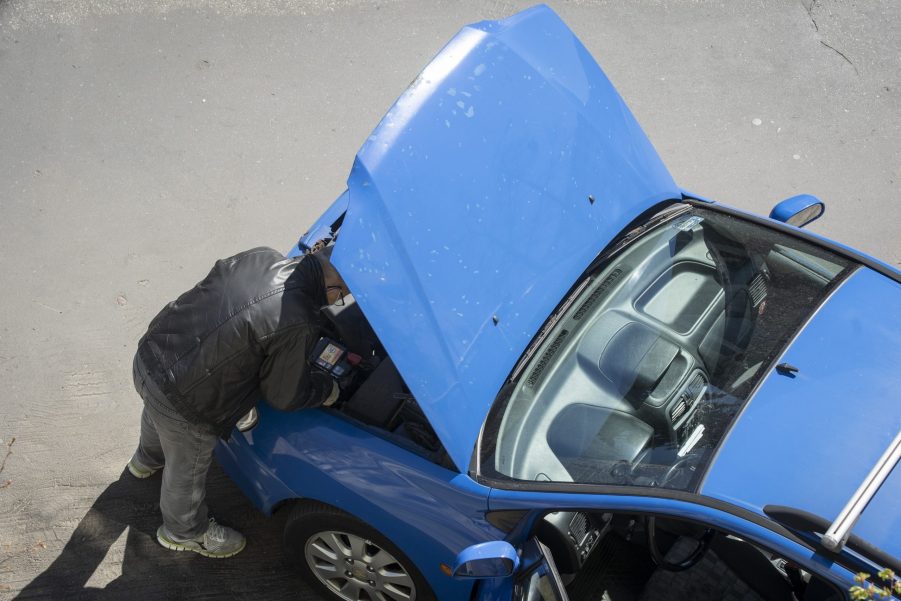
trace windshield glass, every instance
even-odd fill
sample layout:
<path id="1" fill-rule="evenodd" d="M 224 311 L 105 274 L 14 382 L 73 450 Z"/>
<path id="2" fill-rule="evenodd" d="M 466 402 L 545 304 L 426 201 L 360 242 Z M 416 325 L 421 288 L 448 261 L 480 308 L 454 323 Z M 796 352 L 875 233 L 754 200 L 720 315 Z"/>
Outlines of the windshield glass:
<path id="1" fill-rule="evenodd" d="M 632 230 L 600 267 L 579 282 L 533 343 L 494 404 L 483 437 L 481 475 L 500 479 L 665 487 L 692 490 L 732 421 L 781 350 L 831 290 L 853 268 L 849 261 L 814 245 L 751 222 L 694 206 L 684 211 L 669 211 Z"/>

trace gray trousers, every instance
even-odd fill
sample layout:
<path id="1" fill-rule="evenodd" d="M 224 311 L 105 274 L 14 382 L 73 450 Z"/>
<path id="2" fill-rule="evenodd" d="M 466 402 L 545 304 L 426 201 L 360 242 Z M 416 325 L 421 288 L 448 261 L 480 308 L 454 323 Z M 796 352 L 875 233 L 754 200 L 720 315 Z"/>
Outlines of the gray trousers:
<path id="1" fill-rule="evenodd" d="M 134 368 L 135 386 L 145 403 L 141 419 L 140 441 L 134 457 L 140 464 L 153 469 L 163 468 L 160 505 L 164 525 L 168 535 L 179 540 L 194 538 L 204 533 L 208 525 L 207 506 L 205 502 L 206 478 L 218 437 L 201 427 L 193 425 L 180 416 L 151 380 L 147 378 L 140 361 L 136 356 Z"/>

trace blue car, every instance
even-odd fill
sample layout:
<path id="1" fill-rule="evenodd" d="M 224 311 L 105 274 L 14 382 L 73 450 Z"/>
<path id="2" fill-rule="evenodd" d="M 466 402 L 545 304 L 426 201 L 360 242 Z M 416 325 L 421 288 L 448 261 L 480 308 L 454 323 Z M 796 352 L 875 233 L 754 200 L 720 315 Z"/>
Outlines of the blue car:
<path id="1" fill-rule="evenodd" d="M 464 600 L 780 599 L 802 601 L 846 599 L 856 573 L 901 568 L 901 437 L 901 274 L 893 267 L 799 228 L 823 214 L 823 203 L 803 194 L 779 203 L 768 218 L 749 215 L 678 188 L 626 105 L 584 47 L 550 8 L 538 6 L 504 20 L 479 22 L 460 31 L 397 100 L 357 154 L 345 191 L 299 241 L 292 254 L 334 243 L 332 259 L 353 293 L 341 305 L 325 308 L 329 330 L 315 350 L 315 364 L 339 380 L 343 394 L 337 406 L 285 414 L 263 404 L 217 450 L 218 460 L 261 512 L 288 511 L 283 542 L 301 571 L 326 598 L 348 601 Z"/>

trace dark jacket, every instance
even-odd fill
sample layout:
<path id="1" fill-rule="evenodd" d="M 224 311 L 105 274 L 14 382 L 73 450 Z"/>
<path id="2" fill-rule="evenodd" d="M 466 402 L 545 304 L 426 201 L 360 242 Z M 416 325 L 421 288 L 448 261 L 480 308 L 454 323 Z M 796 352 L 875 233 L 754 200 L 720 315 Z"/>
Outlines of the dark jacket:
<path id="1" fill-rule="evenodd" d="M 217 262 L 205 279 L 162 309 L 139 342 L 138 356 L 148 374 L 179 413 L 189 422 L 206 426 L 219 436 L 227 436 L 237 421 L 257 402 L 259 392 L 270 405 L 286 410 L 320 405 L 331 390 L 332 382 L 326 374 L 311 370 L 308 357 L 320 336 L 320 308 L 326 301 L 321 265 L 313 256 L 290 259 L 270 248 L 256 248 Z"/>

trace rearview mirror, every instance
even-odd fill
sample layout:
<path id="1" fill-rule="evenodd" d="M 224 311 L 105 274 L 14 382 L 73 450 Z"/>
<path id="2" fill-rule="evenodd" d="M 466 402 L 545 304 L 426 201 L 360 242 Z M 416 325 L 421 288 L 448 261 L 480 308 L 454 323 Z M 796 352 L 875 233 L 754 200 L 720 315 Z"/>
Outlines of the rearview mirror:
<path id="1" fill-rule="evenodd" d="M 513 575 L 519 565 L 519 557 L 514 547 L 506 541 L 490 541 L 469 546 L 458 554 L 453 570 L 453 577 L 460 579 L 502 578 Z"/>
<path id="2" fill-rule="evenodd" d="M 772 219 L 798 227 L 803 227 L 822 216 L 825 210 L 825 204 L 817 198 L 811 195 L 805 194 L 791 197 L 778 203 L 772 210 L 769 216 Z"/>

